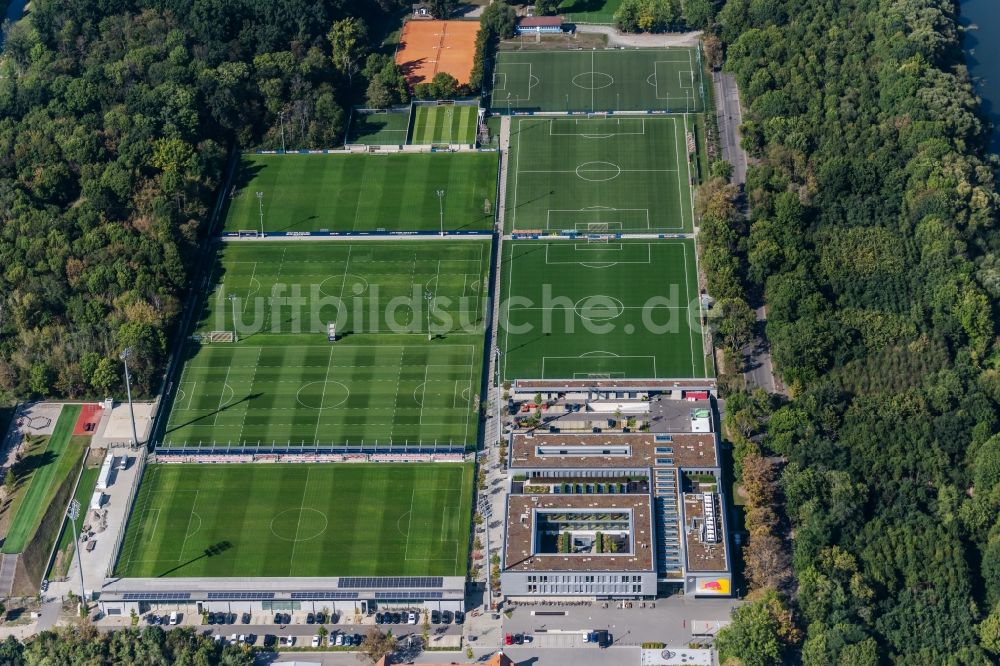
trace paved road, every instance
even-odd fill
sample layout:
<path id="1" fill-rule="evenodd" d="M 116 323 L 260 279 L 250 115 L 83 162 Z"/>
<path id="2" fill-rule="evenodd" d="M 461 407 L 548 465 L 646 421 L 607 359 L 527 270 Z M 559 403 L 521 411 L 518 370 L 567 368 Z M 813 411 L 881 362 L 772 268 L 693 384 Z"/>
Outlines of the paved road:
<path id="1" fill-rule="evenodd" d="M 616 647 L 602 650 L 596 647 L 565 649 L 557 651 L 533 646 L 526 647 L 511 646 L 504 648 L 504 653 L 508 656 L 519 666 L 608 666 L 637 665 L 639 661 L 639 649 Z M 321 664 L 325 666 L 357 666 L 360 662 L 354 653 L 342 653 L 284 652 L 278 655 L 269 653 L 258 656 L 258 665 L 264 666 L 274 663 L 286 663 L 295 661 Z M 413 664 L 444 663 L 482 663 L 495 654 L 495 650 L 474 649 L 474 656 L 471 662 L 466 657 L 464 652 L 427 652 L 412 657 Z"/>
<path id="2" fill-rule="evenodd" d="M 747 388 L 752 389 L 759 387 L 772 394 L 785 394 L 785 388 L 779 378 L 775 376 L 769 348 L 765 337 L 766 317 L 766 306 L 761 306 L 756 309 L 757 329 L 754 341 L 744 350 L 745 358 L 745 370 L 744 375 Z"/>
<path id="3" fill-rule="evenodd" d="M 719 72 L 713 72 L 713 81 L 723 159 L 733 165 L 733 173 L 732 182 L 742 187 L 746 183 L 747 157 L 740 145 L 739 127 L 742 123 L 742 113 L 739 92 L 734 77 L 730 74 Z"/>

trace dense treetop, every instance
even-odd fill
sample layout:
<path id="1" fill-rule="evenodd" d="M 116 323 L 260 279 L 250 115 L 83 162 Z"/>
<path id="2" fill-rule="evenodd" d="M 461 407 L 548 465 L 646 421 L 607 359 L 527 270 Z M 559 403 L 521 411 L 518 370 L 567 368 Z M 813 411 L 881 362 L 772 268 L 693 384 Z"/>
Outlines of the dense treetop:
<path id="1" fill-rule="evenodd" d="M 121 384 L 117 352 L 128 344 L 136 347 L 135 376 L 140 393 L 153 393 L 194 271 L 198 253 L 232 147 L 279 146 L 282 117 L 288 148 L 334 146 L 342 141 L 349 107 L 376 78 L 387 101 L 400 101 L 399 69 L 375 50 L 402 3 L 395 0 L 234 0 L 35 0 L 28 18 L 10 27 L 0 65 L 0 398 L 99 396 Z"/>
<path id="2" fill-rule="evenodd" d="M 728 657 L 746 663 L 775 664 L 800 658 L 804 664 L 983 664 L 1000 654 L 1000 491 L 996 490 L 1000 459 L 995 301 L 1000 298 L 995 163 L 985 156 L 987 134 L 962 56 L 953 0 L 727 0 L 714 25 L 727 47 L 726 67 L 737 76 L 746 108 L 744 142 L 754 159 L 746 190 L 753 212 L 748 236 L 737 245 L 739 275 L 748 294 L 759 293 L 768 306 L 767 331 L 776 366 L 790 388 L 791 400 L 781 405 L 742 398 L 730 401 L 734 423 L 744 425 L 738 450 L 778 454 L 788 461 L 777 482 L 786 522 L 772 530 L 790 537 L 794 581 L 779 581 L 804 634 L 773 646 L 775 615 L 761 599 L 724 640 Z M 767 659 L 753 646 L 766 643 Z"/>

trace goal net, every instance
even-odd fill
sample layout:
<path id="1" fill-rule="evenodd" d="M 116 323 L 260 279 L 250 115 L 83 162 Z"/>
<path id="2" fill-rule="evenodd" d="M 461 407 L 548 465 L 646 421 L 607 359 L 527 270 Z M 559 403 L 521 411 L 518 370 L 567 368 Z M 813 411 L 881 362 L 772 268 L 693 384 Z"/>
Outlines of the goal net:
<path id="1" fill-rule="evenodd" d="M 204 341 L 211 343 L 215 343 L 219 342 L 224 343 L 230 343 L 234 342 L 234 333 L 231 331 L 209 331 L 203 338 Z"/>
<path id="2" fill-rule="evenodd" d="M 605 112 L 588 112 L 587 115 L 588 118 L 607 118 L 609 113 Z"/>
<path id="3" fill-rule="evenodd" d="M 260 237 L 261 233 L 257 230 L 238 230 L 238 234 L 240 238 L 249 238 Z"/>
<path id="4" fill-rule="evenodd" d="M 596 243 L 607 244 L 609 241 L 609 235 L 590 235 L 586 238 L 588 243 Z"/>

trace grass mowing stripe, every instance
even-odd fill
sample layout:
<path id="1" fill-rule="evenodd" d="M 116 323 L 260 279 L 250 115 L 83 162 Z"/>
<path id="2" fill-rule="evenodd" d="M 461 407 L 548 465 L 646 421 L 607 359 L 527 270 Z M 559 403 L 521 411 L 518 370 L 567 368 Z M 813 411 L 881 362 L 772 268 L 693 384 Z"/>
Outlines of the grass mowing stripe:
<path id="1" fill-rule="evenodd" d="M 157 504 L 163 509 L 157 517 L 134 511 L 125 533 L 132 557 L 122 559 L 114 574 L 127 577 L 224 576 L 464 575 L 472 497 L 467 464 L 275 465 L 154 465 L 159 471 L 145 478 L 138 492 L 137 506 Z M 189 529 L 193 514 L 190 500 L 200 488 L 199 529 Z M 151 543 L 136 537 L 154 529 L 156 533 Z M 443 508 L 457 496 L 459 506 L 446 513 Z M 186 538 L 184 557 L 179 557 L 176 546 Z M 406 543 L 412 539 L 415 549 L 407 560 Z M 414 497 L 412 525 L 406 520 Z M 440 534 L 456 535 L 442 544 Z M 444 548 L 447 556 L 436 554 Z"/>
<path id="2" fill-rule="evenodd" d="M 82 409 L 82 405 L 65 405 L 61 411 L 40 461 L 26 462 L 30 465 L 37 464 L 31 473 L 30 484 L 17 509 L 7 534 L 3 548 L 3 553 L 18 553 L 22 551 L 36 530 L 58 486 L 71 471 L 82 454 L 82 450 L 75 456 L 64 456 L 71 442 L 73 429 Z"/>
<path id="3" fill-rule="evenodd" d="M 256 229 L 260 226 L 258 202 L 254 192 L 263 192 L 264 231 L 278 232 L 331 230 L 336 231 L 371 231 L 379 229 L 400 231 L 435 230 L 439 229 L 438 189 L 446 190 L 445 229 L 450 230 L 472 229 L 487 230 L 492 229 L 492 213 L 484 213 L 482 202 L 495 197 L 498 162 L 496 154 L 487 152 L 326 155 L 320 154 L 243 155 L 226 214 L 225 230 Z"/>

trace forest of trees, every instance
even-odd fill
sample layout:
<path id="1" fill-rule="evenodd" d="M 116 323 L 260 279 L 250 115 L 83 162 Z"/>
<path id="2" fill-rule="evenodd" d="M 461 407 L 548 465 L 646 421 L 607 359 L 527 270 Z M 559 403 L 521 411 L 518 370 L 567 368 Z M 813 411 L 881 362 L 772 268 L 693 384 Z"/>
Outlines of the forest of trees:
<path id="1" fill-rule="evenodd" d="M 723 663 L 751 666 L 790 663 L 843 666 L 981 664 L 995 662 L 1000 654 L 1000 373 L 995 304 L 1000 297 L 1000 238 L 997 233 L 996 159 L 986 155 L 987 133 L 964 62 L 955 0 L 727 0 L 711 25 L 726 47 L 726 67 L 738 80 L 745 108 L 744 144 L 753 159 L 745 192 L 752 210 L 748 233 L 721 237 L 732 245 L 734 260 L 720 262 L 736 279 L 721 280 L 729 298 L 762 299 L 768 306 L 767 332 L 775 366 L 789 388 L 788 400 L 736 392 L 727 401 L 726 431 L 734 446 L 735 471 L 745 490 L 748 543 L 743 552 L 751 601 L 718 640 Z"/>
<path id="2" fill-rule="evenodd" d="M 35 397 L 99 397 L 122 386 L 120 349 L 134 346 L 133 379 L 140 395 L 155 393 L 193 271 L 229 153 L 235 147 L 280 147 L 282 123 L 288 148 L 333 146 L 342 141 L 350 105 L 373 93 L 390 102 L 407 101 L 397 66 L 379 48 L 385 32 L 407 3 L 402 0 L 102 0 L 33 0 L 29 17 L 10 27 L 0 65 L 0 402 Z"/>
<path id="3" fill-rule="evenodd" d="M 128 628 L 110 632 L 100 632 L 92 626 L 78 627 L 63 627 L 53 631 L 43 631 L 23 644 L 11 636 L 0 642 L 0 664 L 7 666 L 43 666 L 56 664 L 70 666 L 109 666 L 121 664 L 142 664 L 148 666 L 253 666 L 254 656 L 245 646 L 222 646 L 209 636 L 199 635 L 191 628 L 172 629 L 168 633 L 159 627 Z"/>

